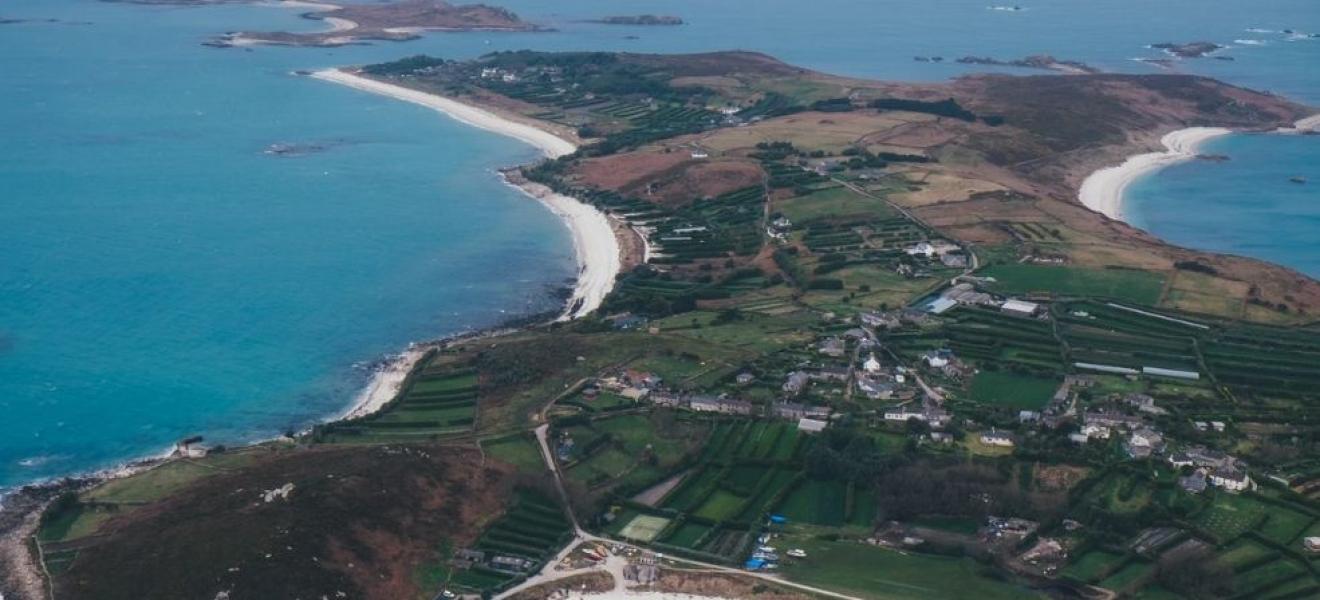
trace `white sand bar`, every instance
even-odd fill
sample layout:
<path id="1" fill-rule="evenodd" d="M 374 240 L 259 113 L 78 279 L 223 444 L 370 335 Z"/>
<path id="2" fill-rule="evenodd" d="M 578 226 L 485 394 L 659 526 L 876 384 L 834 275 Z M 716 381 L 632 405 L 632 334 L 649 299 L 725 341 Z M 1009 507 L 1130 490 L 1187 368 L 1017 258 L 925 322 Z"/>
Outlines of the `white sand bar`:
<path id="1" fill-rule="evenodd" d="M 1120 165 L 1101 169 L 1093 173 L 1084 180 L 1078 194 L 1080 200 L 1086 207 L 1116 220 L 1123 220 L 1123 197 L 1126 190 L 1134 181 L 1143 175 L 1175 163 L 1192 159 L 1197 156 L 1199 146 L 1210 139 L 1231 133 L 1227 128 L 1194 127 L 1174 131 L 1160 139 L 1167 151 L 1132 156 Z"/>

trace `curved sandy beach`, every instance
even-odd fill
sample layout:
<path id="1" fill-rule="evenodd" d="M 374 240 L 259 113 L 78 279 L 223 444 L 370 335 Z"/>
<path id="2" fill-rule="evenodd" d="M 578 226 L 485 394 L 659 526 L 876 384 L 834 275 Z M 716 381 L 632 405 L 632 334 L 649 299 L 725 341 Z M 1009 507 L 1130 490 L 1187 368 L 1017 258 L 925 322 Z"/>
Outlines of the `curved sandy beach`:
<path id="1" fill-rule="evenodd" d="M 522 141 L 537 148 L 548 157 L 555 158 L 577 151 L 576 145 L 541 129 L 504 118 L 488 110 L 441 96 L 374 80 L 337 69 L 327 69 L 314 72 L 312 77 L 431 108 L 463 123 Z"/>
<path id="2" fill-rule="evenodd" d="M 1228 128 L 1194 127 L 1174 131 L 1161 138 L 1161 143 L 1166 147 L 1166 151 L 1131 156 L 1120 165 L 1098 170 L 1086 178 L 1079 189 L 1078 198 L 1086 207 L 1116 220 L 1123 220 L 1123 197 L 1126 190 L 1134 181 L 1143 175 L 1175 163 L 1193 159 L 1197 156 L 1199 146 L 1209 139 L 1232 133 Z"/>
<path id="3" fill-rule="evenodd" d="M 527 183 L 514 187 L 540 202 L 560 218 L 570 230 L 579 266 L 577 284 L 559 320 L 569 320 L 587 315 L 597 309 L 612 289 L 621 267 L 620 246 L 606 215 L 593 206 L 555 192 L 539 184 Z M 554 158 L 575 152 L 576 145 L 542 129 L 508 119 L 487 110 L 448 98 L 378 81 L 336 69 L 313 72 L 312 77 L 431 108 L 463 123 L 522 141 L 538 149 L 547 157 Z M 365 416 L 377 411 L 394 397 L 407 374 L 424 354 L 424 348 L 411 348 L 378 372 L 344 416 L 351 418 Z"/>

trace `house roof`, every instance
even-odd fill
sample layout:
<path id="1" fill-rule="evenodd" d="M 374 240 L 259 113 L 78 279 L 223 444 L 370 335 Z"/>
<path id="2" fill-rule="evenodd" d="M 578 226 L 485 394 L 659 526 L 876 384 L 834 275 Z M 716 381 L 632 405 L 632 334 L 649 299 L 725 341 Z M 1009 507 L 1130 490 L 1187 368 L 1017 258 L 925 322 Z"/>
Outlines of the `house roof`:
<path id="1" fill-rule="evenodd" d="M 823 420 L 813 419 L 803 417 L 798 422 L 798 429 L 803 431 L 814 432 L 818 432 L 824 430 L 828 424 L 828 422 Z"/>
<path id="2" fill-rule="evenodd" d="M 1035 303 L 1015 299 L 1011 299 L 1004 302 L 1002 309 L 1016 312 L 1033 313 L 1039 309 L 1039 305 Z"/>

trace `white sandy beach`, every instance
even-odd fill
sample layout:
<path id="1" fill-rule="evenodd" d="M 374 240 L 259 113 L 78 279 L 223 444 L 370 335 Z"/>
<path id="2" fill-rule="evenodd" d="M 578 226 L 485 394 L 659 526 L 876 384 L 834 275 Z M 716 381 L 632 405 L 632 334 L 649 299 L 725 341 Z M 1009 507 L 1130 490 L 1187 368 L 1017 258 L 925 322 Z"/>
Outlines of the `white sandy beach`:
<path id="1" fill-rule="evenodd" d="M 541 129 L 522 123 L 511 121 L 482 108 L 448 98 L 374 80 L 336 69 L 327 69 L 313 73 L 312 77 L 427 107 L 443 113 L 463 123 L 522 141 L 539 149 L 548 157 L 556 158 L 576 151 L 576 146 L 570 142 Z"/>
<path id="2" fill-rule="evenodd" d="M 1080 187 L 1078 197 L 1085 206 L 1116 220 L 1123 220 L 1123 197 L 1126 190 L 1135 180 L 1143 175 L 1175 163 L 1193 159 L 1197 156 L 1199 146 L 1210 139 L 1231 133 L 1227 128 L 1194 127 L 1173 131 L 1160 139 L 1167 151 L 1131 156 L 1120 165 L 1098 170 L 1086 178 Z"/>
<path id="3" fill-rule="evenodd" d="M 597 309 L 611 290 L 621 267 L 620 247 L 606 215 L 593 206 L 554 192 L 542 185 L 529 183 L 516 188 L 539 201 L 560 218 L 570 230 L 579 266 L 578 280 L 560 320 L 569 320 L 586 315 Z M 511 120 L 484 109 L 448 98 L 374 80 L 336 69 L 313 72 L 312 77 L 431 108 L 463 123 L 522 141 L 536 148 L 548 157 L 554 158 L 575 152 L 577 148 L 574 144 L 537 127 Z M 379 372 L 345 416 L 360 417 L 376 412 L 393 398 L 404 378 L 424 353 L 424 348 L 412 348 Z"/>
<path id="4" fill-rule="evenodd" d="M 427 348 L 412 345 L 408 350 L 393 358 L 382 368 L 375 372 L 368 386 L 361 391 L 348 411 L 332 420 L 351 419 L 366 416 L 379 411 L 396 396 L 407 376 L 420 359 L 425 355 Z"/>
<path id="5" fill-rule="evenodd" d="M 1293 128 L 1280 130 L 1280 132 L 1289 133 L 1311 133 L 1320 132 L 1320 114 L 1316 114 L 1299 120 L 1294 124 Z"/>

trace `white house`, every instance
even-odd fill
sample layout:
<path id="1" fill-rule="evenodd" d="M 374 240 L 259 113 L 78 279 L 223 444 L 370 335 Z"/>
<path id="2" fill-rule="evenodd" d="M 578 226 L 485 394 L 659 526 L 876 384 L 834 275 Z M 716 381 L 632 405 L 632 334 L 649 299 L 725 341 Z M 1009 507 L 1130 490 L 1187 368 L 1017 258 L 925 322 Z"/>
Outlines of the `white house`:
<path id="1" fill-rule="evenodd" d="M 991 431 L 982 433 L 979 438 L 982 444 L 1003 447 L 1014 447 L 1014 442 L 1011 435 L 1007 433 L 997 431 L 992 429 Z"/>
<path id="2" fill-rule="evenodd" d="M 1304 538 L 1303 542 L 1305 549 L 1311 552 L 1320 552 L 1320 537 L 1316 536 L 1309 536 Z"/>
<path id="3" fill-rule="evenodd" d="M 1089 439 L 1107 439 L 1110 437 L 1111 431 L 1109 427 L 1091 423 L 1086 423 L 1081 429 L 1081 433 Z"/>
<path id="4" fill-rule="evenodd" d="M 948 354 L 940 351 L 933 351 L 923 354 L 922 359 L 930 368 L 937 369 L 947 366 L 950 362 Z"/>
<path id="5" fill-rule="evenodd" d="M 872 353 L 863 365 L 864 370 L 869 373 L 876 373 L 882 370 L 882 366 L 880 362 L 873 353 Z"/>
<path id="6" fill-rule="evenodd" d="M 1231 492 L 1239 492 L 1254 487 L 1254 483 L 1246 472 L 1246 471 L 1230 467 L 1228 468 L 1219 468 L 1215 469 L 1210 472 L 1210 483 Z"/>

